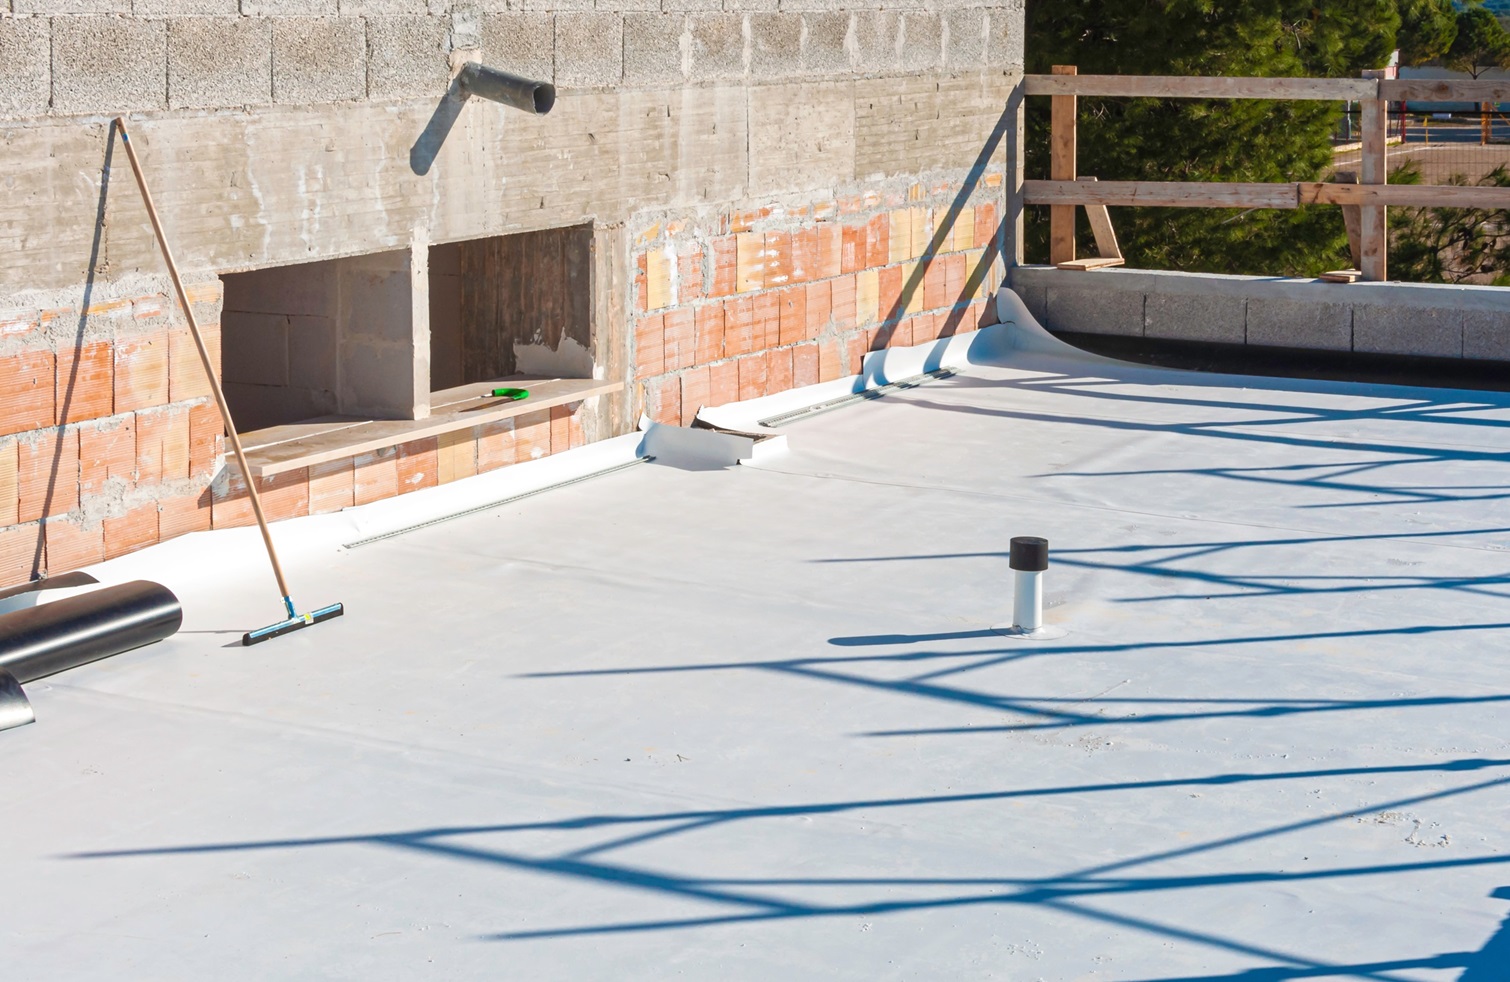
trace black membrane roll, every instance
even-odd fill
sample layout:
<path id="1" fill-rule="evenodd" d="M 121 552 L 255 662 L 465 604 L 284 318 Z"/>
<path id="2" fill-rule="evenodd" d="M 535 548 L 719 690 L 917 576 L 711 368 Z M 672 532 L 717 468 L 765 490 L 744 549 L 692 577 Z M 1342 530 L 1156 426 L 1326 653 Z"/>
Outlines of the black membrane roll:
<path id="1" fill-rule="evenodd" d="M 165 639 L 175 633 L 182 624 L 182 608 L 176 596 L 164 586 L 147 581 L 134 581 L 0 615 L 0 668 L 9 671 L 19 682 L 25 683 Z"/>

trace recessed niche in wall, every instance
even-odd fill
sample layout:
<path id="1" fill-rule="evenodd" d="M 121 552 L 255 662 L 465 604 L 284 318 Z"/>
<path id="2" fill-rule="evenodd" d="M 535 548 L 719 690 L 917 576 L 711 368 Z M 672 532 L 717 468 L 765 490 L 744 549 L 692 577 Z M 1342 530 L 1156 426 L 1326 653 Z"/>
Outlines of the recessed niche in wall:
<path id="1" fill-rule="evenodd" d="M 222 313 L 223 385 L 238 430 L 254 430 L 332 415 L 385 419 L 411 419 L 427 410 L 428 368 L 414 356 L 415 288 L 407 250 L 224 275 L 224 304 Z"/>
<path id="2" fill-rule="evenodd" d="M 429 291 L 431 390 L 436 391 L 517 375 L 589 379 L 593 374 L 591 273 L 593 230 L 591 224 L 473 240 L 431 247 Z"/>

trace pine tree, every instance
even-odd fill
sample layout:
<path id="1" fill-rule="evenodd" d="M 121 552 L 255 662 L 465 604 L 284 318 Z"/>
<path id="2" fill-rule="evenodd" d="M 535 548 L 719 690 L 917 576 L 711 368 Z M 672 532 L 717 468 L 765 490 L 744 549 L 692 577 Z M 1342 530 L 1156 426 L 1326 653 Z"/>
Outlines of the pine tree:
<path id="1" fill-rule="evenodd" d="M 1400 21 L 1397 0 L 1253 0 L 1240 3 L 1192 0 L 1028 0 L 1028 72 L 1047 73 L 1053 64 L 1077 64 L 1082 74 L 1357 77 L 1363 69 L 1382 67 L 1393 50 Z M 1082 99 L 1080 115 L 1080 173 L 1105 180 L 1283 182 L 1321 180 L 1332 166 L 1331 136 L 1340 121 L 1341 103 L 1303 102 Z M 1295 211 L 1117 208 L 1112 216 L 1131 267 L 1236 273 L 1310 275 L 1347 263 L 1346 234 L 1338 209 L 1315 206 Z M 1047 177 L 1047 105 L 1032 107 L 1030 177 Z M 1042 209 L 1031 209 L 1030 255 L 1047 255 L 1047 221 Z"/>

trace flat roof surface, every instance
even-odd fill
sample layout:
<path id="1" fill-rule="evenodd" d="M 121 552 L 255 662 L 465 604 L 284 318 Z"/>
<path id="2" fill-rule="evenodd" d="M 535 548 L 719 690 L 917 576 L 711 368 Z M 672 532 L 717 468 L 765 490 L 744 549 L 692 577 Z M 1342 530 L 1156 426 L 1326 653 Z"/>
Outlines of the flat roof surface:
<path id="1" fill-rule="evenodd" d="M 174 639 L 27 686 L 39 723 L 0 734 L 0 974 L 6 979 L 748 979 L 1269 980 L 1335 978 L 1489 981 L 1510 978 L 1510 399 L 1502 395 L 1191 375 L 1020 351 L 1009 359 L 789 426 L 790 451 L 753 466 L 697 471 L 652 463 L 350 550 L 360 512 L 279 525 L 299 604 L 346 603 L 348 616 L 250 649 L 238 637 L 280 615 L 252 530 L 196 535 L 102 567 L 101 579 L 156 577 L 182 596 L 187 623 Z M 992 629 L 1012 622 L 1008 540 L 1016 534 L 1049 538 L 1048 619 L 1071 633 L 1055 642 L 1012 641 Z"/>

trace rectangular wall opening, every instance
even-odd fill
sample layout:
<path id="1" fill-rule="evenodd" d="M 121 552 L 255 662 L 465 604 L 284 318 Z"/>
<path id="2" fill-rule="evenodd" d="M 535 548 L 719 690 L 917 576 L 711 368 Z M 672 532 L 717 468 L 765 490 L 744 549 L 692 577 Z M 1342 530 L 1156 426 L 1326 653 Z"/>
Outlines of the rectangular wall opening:
<path id="1" fill-rule="evenodd" d="M 514 376 L 591 379 L 593 372 L 592 278 L 593 228 L 588 224 L 432 246 L 430 250 L 429 304 L 431 383 L 432 392 Z"/>
<path id="2" fill-rule="evenodd" d="M 426 412 L 427 369 L 416 357 L 414 312 L 416 293 L 408 250 L 223 275 L 224 297 L 221 326 L 223 386 L 238 430 L 250 431 L 334 415 L 382 419 L 411 419 Z"/>

